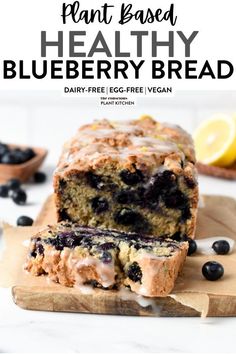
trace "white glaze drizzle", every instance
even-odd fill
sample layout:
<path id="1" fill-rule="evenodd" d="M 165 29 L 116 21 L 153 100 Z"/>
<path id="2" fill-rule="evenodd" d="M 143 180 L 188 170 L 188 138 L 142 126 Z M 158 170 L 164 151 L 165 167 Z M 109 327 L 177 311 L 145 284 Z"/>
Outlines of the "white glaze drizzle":
<path id="1" fill-rule="evenodd" d="M 28 248 L 30 244 L 30 239 L 25 239 L 27 240 L 23 240 L 22 243 L 23 246 Z"/>
<path id="2" fill-rule="evenodd" d="M 135 293 L 124 287 L 121 287 L 119 291 L 118 290 L 118 295 L 122 301 L 134 301 L 138 303 L 141 307 L 145 308 L 149 306 L 151 306 L 153 310 L 156 314 L 160 313 L 161 307 L 157 305 L 154 299 L 150 298 L 142 297 L 144 296 Z"/>

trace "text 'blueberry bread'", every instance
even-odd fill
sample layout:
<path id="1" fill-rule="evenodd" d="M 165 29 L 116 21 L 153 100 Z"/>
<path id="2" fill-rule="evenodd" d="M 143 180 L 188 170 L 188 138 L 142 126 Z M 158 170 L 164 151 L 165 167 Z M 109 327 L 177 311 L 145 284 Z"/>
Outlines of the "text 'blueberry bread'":
<path id="1" fill-rule="evenodd" d="M 112 122 L 105 120 L 82 126 L 75 137 L 66 144 L 54 175 L 54 187 L 58 221 L 67 220 L 89 226 L 116 229 L 133 232 L 143 232 L 158 236 L 165 235 L 179 239 L 183 236 L 193 237 L 195 229 L 198 198 L 198 189 L 195 164 L 195 157 L 192 139 L 184 130 L 177 126 L 157 122 L 147 115 L 137 120 L 118 122 Z"/>
<path id="2" fill-rule="evenodd" d="M 25 268 L 33 275 L 38 275 L 47 274 L 51 280 L 58 282 L 63 285 L 71 287 L 89 284 L 95 287 L 100 287 L 108 289 L 117 289 L 122 285 L 129 286 L 132 291 L 142 295 L 151 297 L 168 295 L 174 287 L 175 280 L 182 268 L 186 255 L 188 247 L 188 242 L 178 242 L 171 239 L 163 238 L 156 238 L 133 233 L 127 233 L 114 230 L 103 230 L 99 228 L 83 227 L 69 223 L 60 223 L 54 226 L 49 226 L 44 230 L 40 232 L 31 239 L 30 248 L 27 263 Z"/>

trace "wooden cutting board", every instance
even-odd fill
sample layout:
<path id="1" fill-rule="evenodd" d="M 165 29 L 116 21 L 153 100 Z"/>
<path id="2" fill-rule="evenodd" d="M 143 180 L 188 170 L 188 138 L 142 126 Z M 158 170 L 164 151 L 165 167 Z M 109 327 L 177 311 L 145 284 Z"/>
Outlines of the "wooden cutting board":
<path id="1" fill-rule="evenodd" d="M 46 281 L 45 277 L 33 277 L 30 275 L 23 275 L 28 277 L 24 286 L 20 285 L 13 286 L 12 290 L 13 298 L 16 304 L 25 309 L 38 310 L 75 312 L 88 313 L 129 315 L 152 316 L 236 316 L 236 292 L 222 295 L 218 293 L 217 282 L 204 282 L 205 290 L 202 292 L 194 292 L 180 293 L 164 298 L 145 299 L 131 294 L 126 293 L 122 295 L 116 291 L 108 291 L 97 289 L 90 293 L 86 293 L 74 288 L 68 288 Z M 204 207 L 199 209 L 197 227 L 196 238 L 203 238 L 207 236 L 217 236 L 221 235 L 236 239 L 236 200 L 227 197 L 215 196 L 204 196 Z M 35 222 L 35 226 L 43 226 L 55 222 L 56 218 L 54 205 L 52 196 L 50 196 L 45 203 L 38 217 Z M 233 255 L 227 256 L 217 256 L 226 261 L 226 257 L 231 257 L 232 261 L 236 263 L 236 253 L 234 250 Z M 231 275 L 232 281 L 236 283 L 236 267 Z M 225 278 L 229 285 L 229 280 Z"/>

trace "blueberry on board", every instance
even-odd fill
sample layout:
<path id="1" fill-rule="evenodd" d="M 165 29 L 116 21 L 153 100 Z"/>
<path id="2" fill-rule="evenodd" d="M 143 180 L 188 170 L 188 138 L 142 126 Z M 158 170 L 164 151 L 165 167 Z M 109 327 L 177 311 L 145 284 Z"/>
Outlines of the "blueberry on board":
<path id="1" fill-rule="evenodd" d="M 43 183 L 45 182 L 47 177 L 45 173 L 38 171 L 36 172 L 35 173 L 33 177 L 34 182 L 37 183 Z"/>
<path id="2" fill-rule="evenodd" d="M 18 205 L 24 205 L 26 203 L 27 197 L 26 192 L 24 190 L 20 189 L 13 191 L 12 195 L 11 196 L 12 200 Z"/>
<path id="3" fill-rule="evenodd" d="M 224 255 L 228 253 L 230 250 L 230 243 L 229 245 L 228 241 L 224 240 L 218 240 L 213 243 L 212 247 L 215 252 L 220 255 Z"/>
<path id="4" fill-rule="evenodd" d="M 144 179 L 143 173 L 140 170 L 136 169 L 135 172 L 131 172 L 130 170 L 126 169 L 123 170 L 119 173 L 121 179 L 125 184 L 130 185 L 135 185 L 143 181 Z"/>
<path id="5" fill-rule="evenodd" d="M 9 190 L 13 191 L 19 189 L 21 185 L 21 183 L 19 179 L 13 178 L 11 179 L 9 179 L 7 183 L 8 189 L 9 187 Z"/>
<path id="6" fill-rule="evenodd" d="M 127 275 L 132 281 L 137 282 L 141 282 L 142 276 L 142 272 L 140 267 L 138 263 L 137 262 L 133 262 L 129 267 L 127 271 Z"/>
<path id="7" fill-rule="evenodd" d="M 17 226 L 32 226 L 33 222 L 33 219 L 27 216 L 20 216 L 19 218 L 18 216 L 17 222 Z"/>
<path id="8" fill-rule="evenodd" d="M 209 261 L 205 263 L 202 268 L 202 273 L 204 277 L 208 280 L 213 281 L 220 279 L 223 275 L 224 274 L 224 270 L 223 266 L 219 263 L 215 261 Z"/>
<path id="9" fill-rule="evenodd" d="M 197 244 L 196 244 L 195 240 L 191 239 L 192 238 L 187 238 L 187 239 L 189 246 L 187 255 L 189 256 L 196 252 L 197 248 Z"/>
<path id="10" fill-rule="evenodd" d="M 99 214 L 108 210 L 109 206 L 108 202 L 105 198 L 97 196 L 98 197 L 94 197 L 91 201 L 91 205 L 94 212 L 94 213 Z"/>

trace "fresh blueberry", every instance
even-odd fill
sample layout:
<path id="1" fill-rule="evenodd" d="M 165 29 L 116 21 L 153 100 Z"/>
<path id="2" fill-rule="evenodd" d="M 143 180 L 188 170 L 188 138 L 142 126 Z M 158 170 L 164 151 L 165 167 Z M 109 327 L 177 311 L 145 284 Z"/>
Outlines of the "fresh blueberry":
<path id="1" fill-rule="evenodd" d="M 104 251 L 101 256 L 100 258 L 103 263 L 107 264 L 111 263 L 112 259 L 112 256 L 110 252 L 106 251 Z"/>
<path id="2" fill-rule="evenodd" d="M 135 185 L 143 181 L 144 179 L 143 173 L 140 170 L 136 169 L 135 172 L 131 172 L 130 170 L 126 169 L 125 169 L 120 172 L 120 177 L 123 182 L 128 185 Z"/>
<path id="3" fill-rule="evenodd" d="M 209 261 L 205 263 L 202 268 L 202 273 L 204 277 L 208 280 L 213 281 L 217 280 L 222 277 L 224 273 L 224 269 L 222 265 L 219 263 L 215 261 Z"/>
<path id="4" fill-rule="evenodd" d="M 33 177 L 34 182 L 37 183 L 43 183 L 45 182 L 47 177 L 45 173 L 38 171 L 36 172 L 35 173 Z"/>
<path id="5" fill-rule="evenodd" d="M 5 198 L 7 198 L 9 195 L 9 189 L 7 185 L 0 185 L 0 197 Z"/>
<path id="6" fill-rule="evenodd" d="M 97 196 L 98 197 L 94 197 L 91 201 L 91 205 L 93 210 L 96 214 L 99 214 L 108 210 L 109 209 L 109 205 L 108 202 L 105 198 Z"/>
<path id="7" fill-rule="evenodd" d="M 32 226 L 33 223 L 33 219 L 27 216 L 20 216 L 17 220 L 17 226 Z"/>
<path id="8" fill-rule="evenodd" d="M 137 262 L 133 262 L 129 267 L 127 271 L 127 275 L 132 281 L 137 282 L 141 282 L 142 276 L 142 272 L 140 267 L 138 263 Z"/>
<path id="9" fill-rule="evenodd" d="M 36 155 L 35 151 L 31 148 L 28 148 L 22 151 L 25 157 L 25 161 L 27 161 L 35 157 Z"/>
<path id="10" fill-rule="evenodd" d="M 228 253 L 230 250 L 230 246 L 228 242 L 229 241 L 223 240 L 218 240 L 213 243 L 212 247 L 215 252 L 220 255 L 224 255 Z"/>
<path id="11" fill-rule="evenodd" d="M 13 179 L 9 179 L 7 183 L 7 185 L 10 191 L 11 189 L 11 191 L 18 190 L 20 188 L 21 184 L 20 180 L 15 178 L 11 178 Z"/>
<path id="12" fill-rule="evenodd" d="M 0 155 L 2 156 L 7 152 L 9 151 L 9 148 L 6 144 L 0 143 Z"/>
<path id="13" fill-rule="evenodd" d="M 1 161 L 3 164 L 17 164 L 19 163 L 18 160 L 17 156 L 15 156 L 14 152 L 8 151 L 10 152 L 7 152 L 2 156 Z"/>
<path id="14" fill-rule="evenodd" d="M 196 252 L 197 248 L 197 244 L 196 244 L 195 240 L 191 239 L 192 238 L 187 238 L 187 239 L 189 246 L 187 255 L 189 256 Z"/>
<path id="15" fill-rule="evenodd" d="M 13 192 L 11 196 L 12 200 L 17 204 L 20 205 L 24 205 L 26 203 L 27 197 L 27 196 L 25 191 L 21 189 L 20 189 L 13 191 Z"/>

